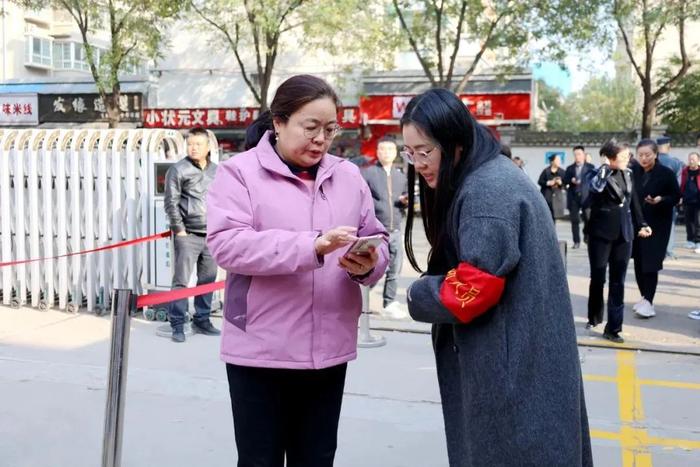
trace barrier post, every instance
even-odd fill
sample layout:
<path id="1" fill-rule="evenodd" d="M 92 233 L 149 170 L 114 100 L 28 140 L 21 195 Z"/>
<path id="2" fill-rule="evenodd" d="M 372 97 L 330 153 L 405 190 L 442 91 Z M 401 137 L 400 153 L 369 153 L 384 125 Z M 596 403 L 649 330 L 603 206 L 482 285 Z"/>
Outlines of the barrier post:
<path id="1" fill-rule="evenodd" d="M 363 348 L 372 348 L 384 346 L 386 343 L 386 339 L 382 336 L 372 335 L 370 329 L 370 316 L 369 295 L 370 291 L 369 287 L 361 286 L 362 298 L 362 310 L 360 320 L 360 330 L 358 338 L 358 347 Z"/>
<path id="2" fill-rule="evenodd" d="M 102 467 L 119 467 L 121 463 L 121 457 L 123 422 L 127 375 L 130 320 L 130 313 L 132 306 L 132 295 L 130 290 L 119 289 L 114 291 L 112 303 L 112 320 L 111 347 L 106 401 L 104 435 L 103 440 Z"/>

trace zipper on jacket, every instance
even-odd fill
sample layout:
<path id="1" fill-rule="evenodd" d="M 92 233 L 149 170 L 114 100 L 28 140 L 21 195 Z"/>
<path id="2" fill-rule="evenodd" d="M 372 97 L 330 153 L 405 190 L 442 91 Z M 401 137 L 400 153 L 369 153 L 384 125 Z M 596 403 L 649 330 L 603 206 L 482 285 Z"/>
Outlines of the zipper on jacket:
<path id="1" fill-rule="evenodd" d="M 393 228 L 394 221 L 393 216 L 393 195 L 391 175 L 391 167 L 388 173 L 387 171 L 387 175 L 388 197 L 389 208 L 390 220 L 389 230 L 390 234 L 394 229 Z"/>

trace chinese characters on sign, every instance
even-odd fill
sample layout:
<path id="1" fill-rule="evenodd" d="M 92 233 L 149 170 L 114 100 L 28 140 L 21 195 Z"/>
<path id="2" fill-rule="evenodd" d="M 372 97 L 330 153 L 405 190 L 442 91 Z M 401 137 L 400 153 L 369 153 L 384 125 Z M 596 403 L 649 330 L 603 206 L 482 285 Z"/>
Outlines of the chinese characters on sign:
<path id="1" fill-rule="evenodd" d="M 0 125 L 38 125 L 38 99 L 36 94 L 0 94 Z"/>
<path id="2" fill-rule="evenodd" d="M 250 107 L 235 108 L 193 109 L 144 109 L 143 124 L 144 128 L 171 128 L 186 129 L 200 126 L 208 129 L 225 128 L 244 128 L 251 124 L 259 115 L 259 109 Z M 338 116 L 338 122 L 341 127 L 349 129 L 359 127 L 360 114 L 357 107 L 348 107 L 339 109 Z"/>
<path id="3" fill-rule="evenodd" d="M 39 108 L 40 122 L 87 122 L 104 121 L 108 120 L 106 104 L 98 94 L 41 94 L 39 98 Z M 121 93 L 118 103 L 121 121 L 126 122 L 140 122 L 142 114 L 142 95 L 138 93 Z"/>

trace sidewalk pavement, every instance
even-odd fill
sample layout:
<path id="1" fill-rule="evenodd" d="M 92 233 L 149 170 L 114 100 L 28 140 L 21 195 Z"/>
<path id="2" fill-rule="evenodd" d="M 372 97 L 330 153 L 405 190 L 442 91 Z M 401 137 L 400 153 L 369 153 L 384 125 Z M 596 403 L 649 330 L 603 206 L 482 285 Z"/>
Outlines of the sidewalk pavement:
<path id="1" fill-rule="evenodd" d="M 684 248 L 685 231 L 682 226 L 676 226 L 677 243 L 675 248 L 676 260 L 665 260 L 664 268 L 660 273 L 655 305 L 657 316 L 651 319 L 638 319 L 631 308 L 641 298 L 634 277 L 634 261 L 630 260 L 625 289 L 625 315 L 622 334 L 626 341 L 623 345 L 613 344 L 602 338 L 602 325 L 592 331 L 584 330 L 587 319 L 587 303 L 589 279 L 589 269 L 586 245 L 582 244 L 580 249 L 572 249 L 572 236 L 570 222 L 557 220 L 557 232 L 560 240 L 568 243 L 567 273 L 579 345 L 680 352 L 700 355 L 700 322 L 689 319 L 688 314 L 691 310 L 700 309 L 700 254 Z M 382 305 L 382 281 L 370 292 L 370 308 L 373 313 L 371 324 L 373 329 L 396 330 L 424 333 L 430 333 L 430 325 L 409 320 L 383 320 L 378 313 Z M 406 302 L 406 289 L 419 276 L 405 258 L 399 281 L 397 300 L 405 306 Z M 428 243 L 423 239 L 418 219 L 415 226 L 416 241 L 414 248 L 420 264 L 424 266 L 428 251 Z"/>

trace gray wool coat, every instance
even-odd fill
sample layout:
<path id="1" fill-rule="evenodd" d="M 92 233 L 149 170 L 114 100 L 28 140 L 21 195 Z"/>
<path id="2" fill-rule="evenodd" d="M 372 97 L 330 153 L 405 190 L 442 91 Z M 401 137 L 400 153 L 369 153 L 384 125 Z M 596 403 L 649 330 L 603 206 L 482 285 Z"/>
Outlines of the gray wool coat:
<path id="1" fill-rule="evenodd" d="M 505 157 L 498 157 L 477 168 L 467 176 L 454 201 L 451 234 L 454 251 L 448 252 L 450 268 L 463 261 L 506 280 L 505 289 L 498 304 L 471 323 L 462 324 L 440 303 L 439 290 L 445 276 L 425 275 L 410 286 L 407 297 L 410 314 L 417 321 L 433 323 L 432 333 L 446 433 L 450 467 L 515 466 L 593 466 L 590 439 L 573 317 L 565 269 L 559 251 L 553 223 L 545 201 L 524 173 Z"/>

